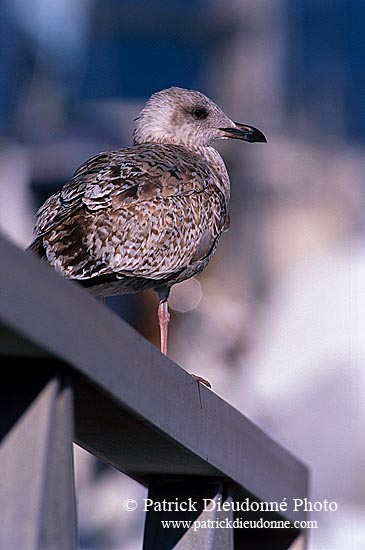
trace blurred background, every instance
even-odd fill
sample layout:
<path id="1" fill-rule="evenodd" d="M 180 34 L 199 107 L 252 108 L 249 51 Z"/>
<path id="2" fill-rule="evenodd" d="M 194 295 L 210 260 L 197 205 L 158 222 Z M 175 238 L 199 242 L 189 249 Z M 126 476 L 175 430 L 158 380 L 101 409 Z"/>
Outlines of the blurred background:
<path id="1" fill-rule="evenodd" d="M 310 547 L 315 550 L 365 549 L 365 228 L 364 224 L 365 68 L 365 3 L 359 0 L 55 0 L 2 0 L 0 23 L 0 231 L 23 248 L 31 242 L 35 211 L 43 201 L 67 181 L 82 162 L 99 151 L 130 146 L 135 118 L 151 92 L 173 85 L 201 90 L 218 103 L 231 118 L 259 127 L 268 138 L 268 145 L 227 142 L 216 144 L 227 164 L 232 183 L 231 228 L 222 238 L 215 257 L 201 276 L 174 287 L 171 298 L 172 313 L 170 355 L 179 365 L 212 381 L 213 390 L 246 414 L 311 467 L 311 500 L 334 500 L 339 504 L 337 513 L 312 514 L 320 527 L 310 533 Z M 122 498 L 144 498 L 144 488 L 75 448 L 81 549 L 137 550 L 141 547 L 144 513 L 122 511 Z M 106 303 L 158 346 L 157 303 L 153 292 L 135 296 L 109 299 Z"/>

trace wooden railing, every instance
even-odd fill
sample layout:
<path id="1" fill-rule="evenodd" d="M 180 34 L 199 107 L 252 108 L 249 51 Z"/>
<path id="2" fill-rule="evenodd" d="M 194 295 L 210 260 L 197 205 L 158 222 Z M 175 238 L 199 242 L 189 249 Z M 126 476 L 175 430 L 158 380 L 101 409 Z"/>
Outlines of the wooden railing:
<path id="1" fill-rule="evenodd" d="M 229 504 L 222 512 L 203 510 L 202 498 L 237 503 L 280 503 L 308 495 L 308 473 L 306 467 L 271 439 L 250 421 L 166 357 L 106 307 L 102 306 L 74 283 L 61 278 L 48 267 L 0 237 L 1 268 L 0 273 L 0 350 L 2 357 L 1 401 L 0 494 L 1 515 L 0 548 L 8 550 L 71 550 L 77 548 L 77 535 L 72 450 L 73 441 L 115 468 L 145 485 L 154 501 L 196 501 L 196 511 L 160 512 L 151 510 L 146 513 L 144 544 L 145 550 L 190 549 L 248 549 L 271 550 L 288 548 L 301 532 L 293 523 L 305 519 L 304 511 L 293 512 L 292 507 L 274 512 L 234 512 Z M 193 521 L 212 521 L 257 520 L 262 517 L 266 521 L 289 521 L 290 528 L 215 527 L 193 529 Z M 183 520 L 190 522 L 174 528 L 164 528 L 161 520 Z"/>

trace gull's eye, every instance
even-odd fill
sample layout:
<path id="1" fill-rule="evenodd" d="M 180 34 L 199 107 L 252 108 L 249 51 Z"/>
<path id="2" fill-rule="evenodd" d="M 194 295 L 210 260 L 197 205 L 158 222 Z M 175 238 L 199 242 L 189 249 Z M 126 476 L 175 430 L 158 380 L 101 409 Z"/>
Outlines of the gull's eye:
<path id="1" fill-rule="evenodd" d="M 200 120 L 207 118 L 208 114 L 207 110 L 203 108 L 196 108 L 192 113 L 195 119 Z"/>

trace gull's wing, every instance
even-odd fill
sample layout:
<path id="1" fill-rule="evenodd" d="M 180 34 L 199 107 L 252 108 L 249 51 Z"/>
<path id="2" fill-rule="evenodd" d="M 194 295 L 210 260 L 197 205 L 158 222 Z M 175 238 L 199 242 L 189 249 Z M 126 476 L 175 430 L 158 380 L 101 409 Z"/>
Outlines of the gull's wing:
<path id="1" fill-rule="evenodd" d="M 67 277 L 83 280 L 102 275 L 114 273 L 120 275 L 160 279 L 206 257 L 215 246 L 227 218 L 226 201 L 217 184 L 218 175 L 201 160 L 179 146 L 157 145 L 139 145 L 118 151 L 102 153 L 90 159 L 78 169 L 71 180 L 58 192 L 50 197 L 38 211 L 33 242 L 30 249 L 44 256 L 50 264 Z"/>

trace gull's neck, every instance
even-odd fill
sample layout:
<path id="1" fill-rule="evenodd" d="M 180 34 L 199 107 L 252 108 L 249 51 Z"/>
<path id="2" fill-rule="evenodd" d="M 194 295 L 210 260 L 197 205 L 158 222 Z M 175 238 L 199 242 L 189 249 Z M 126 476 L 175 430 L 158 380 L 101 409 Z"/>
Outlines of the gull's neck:
<path id="1" fill-rule="evenodd" d="M 218 186 L 224 194 L 228 204 L 230 197 L 230 182 L 227 170 L 223 159 L 218 151 L 214 147 L 210 146 L 194 146 L 189 148 L 193 153 L 204 160 L 209 166 L 213 170 L 217 173 L 219 180 Z"/>

